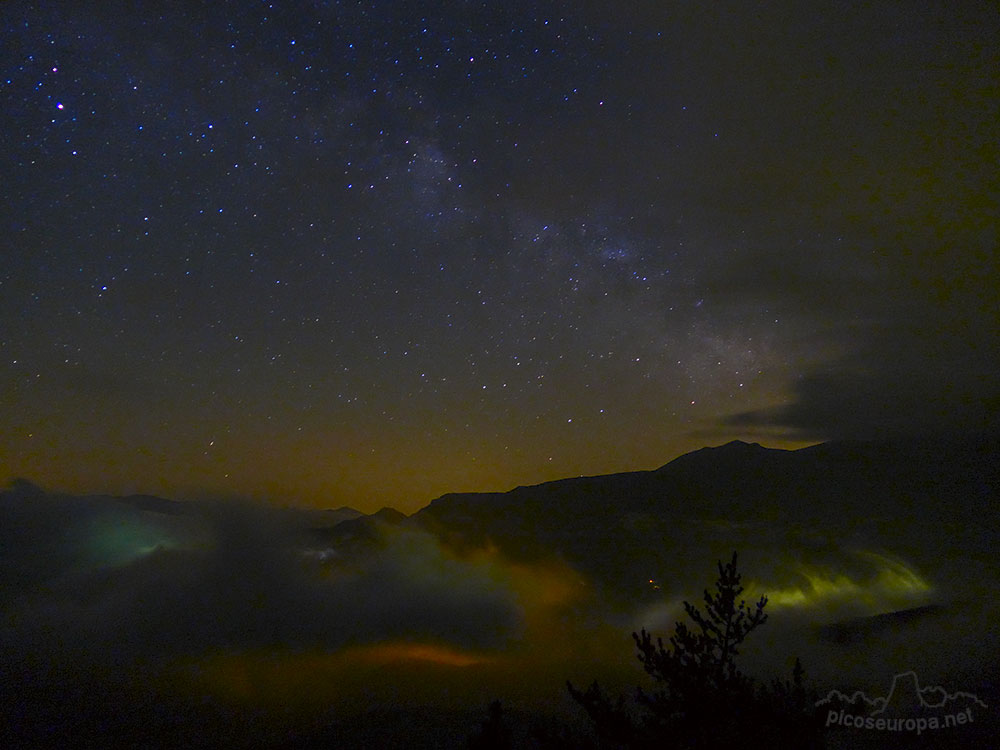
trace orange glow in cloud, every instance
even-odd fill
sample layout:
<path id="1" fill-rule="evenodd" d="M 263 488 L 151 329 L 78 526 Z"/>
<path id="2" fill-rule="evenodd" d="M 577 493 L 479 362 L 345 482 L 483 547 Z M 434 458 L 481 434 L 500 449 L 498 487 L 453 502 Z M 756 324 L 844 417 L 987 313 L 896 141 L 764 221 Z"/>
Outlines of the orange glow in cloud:
<path id="1" fill-rule="evenodd" d="M 558 697 L 571 665 L 584 653 L 596 658 L 599 643 L 627 642 L 610 634 L 584 632 L 575 625 L 572 610 L 583 603 L 589 591 L 580 575 L 560 561 L 513 563 L 493 547 L 486 547 L 461 556 L 462 562 L 508 589 L 521 608 L 521 627 L 502 651 L 475 650 L 440 641 L 394 639 L 333 650 L 305 649 L 298 651 L 262 649 L 208 654 L 186 664 L 179 673 L 188 690 L 205 691 L 224 700 L 261 706 L 283 706 L 309 710 L 336 705 L 349 712 L 371 705 L 423 704 L 446 705 L 479 701 L 484 704 L 501 694 L 513 699 L 532 690 Z M 618 654 L 628 650 L 615 647 Z M 442 550 L 447 559 L 453 554 Z"/>
<path id="2" fill-rule="evenodd" d="M 216 653 L 183 665 L 174 673 L 185 692 L 206 693 L 233 704 L 248 704 L 263 708 L 314 711 L 335 705 L 349 714 L 373 705 L 451 705 L 479 681 L 467 671 L 492 666 L 495 657 L 439 643 L 385 642 L 331 651 L 313 649 L 304 651 L 262 650 Z M 482 700 L 489 698 L 485 691 Z"/>
<path id="3" fill-rule="evenodd" d="M 491 657 L 440 644 L 426 643 L 391 642 L 351 649 L 344 654 L 345 660 L 381 664 L 410 661 L 425 662 L 453 667 L 465 667 L 492 661 Z"/>

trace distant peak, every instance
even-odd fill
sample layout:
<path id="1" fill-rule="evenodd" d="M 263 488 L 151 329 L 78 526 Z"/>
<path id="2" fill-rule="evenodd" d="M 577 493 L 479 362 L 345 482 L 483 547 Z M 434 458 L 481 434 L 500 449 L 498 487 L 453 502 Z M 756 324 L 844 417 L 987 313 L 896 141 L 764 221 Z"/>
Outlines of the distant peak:
<path id="1" fill-rule="evenodd" d="M 756 442 L 749 443 L 741 440 L 733 440 L 719 446 L 708 446 L 683 455 L 664 465 L 657 471 L 661 471 L 673 466 L 684 466 L 706 460 L 716 461 L 721 460 L 737 461 L 750 460 L 756 460 L 761 457 L 784 452 L 778 449 L 767 448 Z"/>
<path id="2" fill-rule="evenodd" d="M 394 508 L 390 507 L 384 507 L 377 511 L 368 517 L 392 524 L 398 523 L 405 519 L 406 515 Z"/>
<path id="3" fill-rule="evenodd" d="M 756 442 L 749 443 L 741 440 L 733 440 L 716 448 L 721 450 L 728 449 L 737 449 L 742 450 L 749 449 L 758 450 L 763 449 L 763 446 Z"/>
<path id="4" fill-rule="evenodd" d="M 716 446 L 708 446 L 687 455 L 692 455 L 716 453 L 745 454 L 763 452 L 770 450 L 762 446 L 756 442 L 750 443 L 740 440 L 733 440 L 724 444 Z"/>

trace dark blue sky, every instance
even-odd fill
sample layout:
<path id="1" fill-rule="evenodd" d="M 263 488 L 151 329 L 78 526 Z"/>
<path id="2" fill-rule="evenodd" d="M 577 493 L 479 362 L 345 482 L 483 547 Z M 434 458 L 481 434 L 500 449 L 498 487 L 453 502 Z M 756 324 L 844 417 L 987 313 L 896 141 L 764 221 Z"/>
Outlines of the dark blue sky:
<path id="1" fill-rule="evenodd" d="M 656 467 L 684 450 L 741 436 L 780 446 L 830 438 L 997 428 L 998 393 L 997 142 L 1000 17 L 994 3 L 767 4 L 579 3 L 134 3 L 8 2 L 0 6 L 0 229 L 0 477 L 25 476 L 45 486 L 73 491 L 248 495 L 286 503 L 414 510 L 446 490 L 503 489 L 566 475 Z"/>

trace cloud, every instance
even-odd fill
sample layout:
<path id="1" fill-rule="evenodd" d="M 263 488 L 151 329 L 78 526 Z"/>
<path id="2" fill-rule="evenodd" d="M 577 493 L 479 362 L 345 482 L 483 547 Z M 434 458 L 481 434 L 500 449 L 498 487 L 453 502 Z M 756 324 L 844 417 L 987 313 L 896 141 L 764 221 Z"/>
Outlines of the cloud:
<path id="1" fill-rule="evenodd" d="M 393 639 L 432 639 L 468 648 L 496 648 L 518 634 L 522 609 L 500 566 L 488 561 L 462 561 L 446 551 L 427 533 L 408 529 L 386 529 L 368 554 L 353 555 L 349 563 L 326 563 L 305 553 L 307 537 L 301 516 L 242 502 L 187 503 L 179 515 L 138 508 L 127 500 L 42 495 L 21 487 L 0 497 L 0 528 L 6 528 L 0 574 L 9 585 L 0 632 L 0 645 L 7 654 L 28 654 L 32 662 L 77 669 L 84 663 L 127 665 L 226 650 L 272 647 L 329 649 Z"/>
<path id="2" fill-rule="evenodd" d="M 777 407 L 735 414 L 725 421 L 730 425 L 786 428 L 793 436 L 811 439 L 864 439 L 916 435 L 952 435 L 964 433 L 996 433 L 1000 428 L 1000 342 L 987 326 L 971 326 L 965 329 L 935 327 L 929 320 L 924 328 L 862 334 L 844 356 L 809 367 L 791 386 L 792 401 Z"/>
<path id="3" fill-rule="evenodd" d="M 364 519 L 351 534 L 331 529 L 326 512 L 283 509 L 242 501 L 169 501 L 150 498 L 55 496 L 23 481 L 0 495 L 0 644 L 4 684 L 15 697 L 9 709 L 20 717 L 9 744 L 47 744 L 46 738 L 112 737 L 114 744 L 131 744 L 165 736 L 164 744 L 255 747 L 281 743 L 284 729 L 307 732 L 335 718 L 370 726 L 372 710 L 396 711 L 401 704 L 467 710 L 503 695 L 538 701 L 561 696 L 568 663 L 579 660 L 581 644 L 569 613 L 587 593 L 580 576 L 555 559 L 514 562 L 493 546 L 452 550 L 429 533 L 405 523 L 394 525 Z M 593 658 L 600 644 L 612 643 L 616 658 L 628 643 L 620 632 L 616 638 L 592 639 L 582 647 Z M 240 711 L 240 739 L 233 740 L 232 711 Z"/>
<path id="4" fill-rule="evenodd" d="M 678 525 L 656 542 L 669 548 L 669 562 L 651 566 L 662 588 L 615 590 L 595 572 L 592 579 L 551 555 L 511 560 L 517 548 L 475 547 L 456 552 L 430 534 L 409 525 L 376 525 L 373 535 L 331 533 L 323 512 L 281 509 L 239 501 L 172 502 L 158 499 L 56 496 L 21 481 L 0 499 L 0 643 L 9 684 L 15 687 L 33 731 L 49 732 L 51 710 L 67 723 L 57 731 L 72 737 L 85 721 L 109 721 L 105 694 L 122 695 L 121 716 L 142 716 L 135 736 L 143 736 L 151 713 L 202 731 L 201 711 L 216 706 L 228 716 L 232 705 L 285 714 L 283 721 L 323 720 L 328 710 L 370 717 L 372 706 L 437 705 L 467 708 L 499 697 L 545 706 L 562 694 L 566 677 L 580 683 L 596 677 L 628 689 L 643 678 L 631 656 L 630 630 L 647 625 L 665 636 L 681 613 L 680 600 L 699 601 L 701 587 L 711 584 L 713 547 L 740 548 L 748 599 L 767 592 L 773 617 L 746 655 L 752 674 L 771 675 L 776 655 L 803 654 L 813 675 L 830 681 L 844 659 L 839 645 L 817 641 L 811 627 L 843 618 L 938 602 L 938 591 L 954 596 L 979 584 L 951 571 L 947 577 L 919 572 L 910 559 L 869 552 L 888 542 L 882 526 L 852 532 L 850 541 L 833 542 L 820 530 L 801 530 L 773 522 L 707 524 L 703 534 L 693 520 Z M 976 659 L 981 624 L 994 616 L 992 611 L 953 610 L 970 618 L 958 644 Z M 893 635 L 908 658 L 938 635 L 911 629 Z M 656 559 L 643 543 L 621 549 L 635 561 Z M 939 551 L 941 540 L 936 528 L 927 532 Z M 614 528 L 601 525 L 600 536 L 614 535 Z"/>

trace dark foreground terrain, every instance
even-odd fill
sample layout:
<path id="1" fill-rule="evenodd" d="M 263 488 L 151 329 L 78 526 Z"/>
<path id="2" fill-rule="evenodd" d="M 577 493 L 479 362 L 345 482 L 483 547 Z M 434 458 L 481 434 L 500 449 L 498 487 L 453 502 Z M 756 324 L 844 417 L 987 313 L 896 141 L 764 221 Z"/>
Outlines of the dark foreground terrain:
<path id="1" fill-rule="evenodd" d="M 503 493 L 444 495 L 410 518 L 389 509 L 367 516 L 354 511 L 279 510 L 242 503 L 179 502 L 147 497 L 62 497 L 21 481 L 0 495 L 0 747 L 462 747 L 481 732 L 491 700 L 502 700 L 504 725 L 514 746 L 594 743 L 591 726 L 564 686 L 568 678 L 581 687 L 597 677 L 612 695 L 633 696 L 635 685 L 651 686 L 636 660 L 630 632 L 643 628 L 666 635 L 683 615 L 681 600 L 699 601 L 719 561 L 739 550 L 748 601 L 767 594 L 769 620 L 747 643 L 739 664 L 763 683 L 788 675 L 793 657 L 800 656 L 817 699 L 835 690 L 874 699 L 889 696 L 892 685 L 917 684 L 906 700 L 893 690 L 899 717 L 942 716 L 967 698 L 971 719 L 960 726 L 913 733 L 859 729 L 830 719 L 830 705 L 816 707 L 825 747 L 969 747 L 996 744 L 1000 701 L 1000 608 L 995 591 L 1000 569 L 1000 453 L 996 439 L 829 444 L 790 452 L 737 443 L 687 454 L 655 471 L 569 479 Z M 930 705 L 945 693 L 954 703 Z"/>

